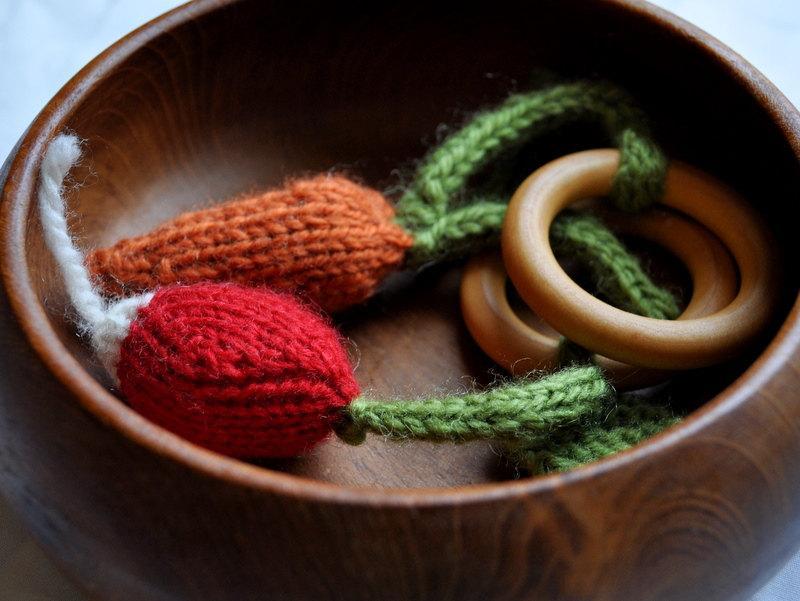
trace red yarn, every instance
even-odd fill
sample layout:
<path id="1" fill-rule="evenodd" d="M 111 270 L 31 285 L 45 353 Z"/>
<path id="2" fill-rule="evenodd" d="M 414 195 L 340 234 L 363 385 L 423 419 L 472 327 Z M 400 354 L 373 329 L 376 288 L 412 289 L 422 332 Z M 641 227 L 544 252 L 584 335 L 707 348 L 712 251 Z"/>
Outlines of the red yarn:
<path id="1" fill-rule="evenodd" d="M 230 284 L 199 284 L 161 288 L 147 306 L 141 309 L 121 347 L 117 373 L 122 394 L 136 410 L 153 421 L 195 443 L 224 454 L 239 457 L 287 457 L 301 454 L 328 435 L 336 410 L 348 404 L 360 392 L 338 333 L 322 318 L 288 294 Z"/>

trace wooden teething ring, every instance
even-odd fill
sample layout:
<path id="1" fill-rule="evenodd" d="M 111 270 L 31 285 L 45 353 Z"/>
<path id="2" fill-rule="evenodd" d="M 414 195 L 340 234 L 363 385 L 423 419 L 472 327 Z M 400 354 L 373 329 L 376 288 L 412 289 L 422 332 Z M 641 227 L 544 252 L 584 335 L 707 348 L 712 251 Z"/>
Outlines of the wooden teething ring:
<path id="1" fill-rule="evenodd" d="M 740 285 L 736 298 L 726 307 L 708 316 L 674 321 L 651 319 L 620 310 L 594 297 L 569 278 L 555 259 L 548 238 L 550 225 L 559 212 L 579 199 L 607 195 L 618 166 L 619 152 L 610 148 L 576 153 L 549 163 L 532 174 L 520 187 L 511 200 L 502 232 L 503 257 L 510 278 L 524 301 L 547 322 L 570 339 L 593 351 L 624 362 L 662 369 L 684 369 L 701 367 L 724 361 L 737 353 L 756 336 L 768 319 L 775 301 L 777 284 L 776 261 L 771 237 L 757 212 L 729 188 L 701 171 L 676 161 L 669 168 L 662 203 L 694 218 L 718 236 L 731 253 L 739 268 Z"/>
<path id="2" fill-rule="evenodd" d="M 493 252 L 474 257 L 466 266 L 461 283 L 461 303 L 464 319 L 474 339 L 484 351 L 513 375 L 521 375 L 535 369 L 551 370 L 558 366 L 558 339 L 524 322 L 509 304 L 506 292 L 507 273 L 499 255 Z M 713 313 L 727 306 L 734 298 L 738 289 L 738 275 L 730 255 L 718 239 L 702 226 L 673 212 L 657 209 L 636 216 L 605 212 L 602 219 L 617 232 L 644 238 L 663 246 L 685 263 L 691 276 L 693 287 L 691 300 L 679 319 L 689 319 Z M 642 368 L 597 355 L 595 360 L 614 382 L 617 389 L 635 389 L 655 384 L 669 376 L 662 370 Z"/>

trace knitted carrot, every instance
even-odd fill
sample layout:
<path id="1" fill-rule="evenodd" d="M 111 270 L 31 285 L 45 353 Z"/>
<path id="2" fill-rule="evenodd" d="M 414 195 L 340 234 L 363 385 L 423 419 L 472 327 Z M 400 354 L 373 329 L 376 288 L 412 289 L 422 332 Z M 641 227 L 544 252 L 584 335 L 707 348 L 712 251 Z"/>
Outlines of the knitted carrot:
<path id="1" fill-rule="evenodd" d="M 121 295 L 151 290 L 160 285 L 209 281 L 268 285 L 274 288 L 301 292 L 327 311 L 336 311 L 361 302 L 370 296 L 386 274 L 398 268 L 403 261 L 405 252 L 413 243 L 413 238 L 393 221 L 394 210 L 380 193 L 341 176 L 321 175 L 313 178 L 293 181 L 282 188 L 180 216 L 144 236 L 121 241 L 110 248 L 93 251 L 88 257 L 88 266 L 107 294 Z"/>
<path id="2" fill-rule="evenodd" d="M 478 249 L 499 232 L 507 204 L 501 196 L 459 203 L 470 177 L 497 158 L 500 153 L 523 144 L 542 131 L 564 121 L 588 118 L 600 121 L 621 150 L 621 164 L 613 189 L 618 205 L 634 210 L 659 197 L 666 160 L 647 135 L 642 114 L 620 90 L 605 84 L 579 82 L 513 96 L 496 109 L 477 115 L 470 123 L 450 137 L 419 166 L 416 179 L 398 202 L 398 216 L 380 193 L 336 175 L 291 181 L 284 188 L 234 200 L 222 205 L 185 214 L 140 237 L 128 239 L 88 254 L 88 266 L 105 293 L 121 296 L 151 290 L 164 284 L 230 281 L 296 291 L 326 311 L 337 311 L 359 303 L 372 295 L 386 275 L 403 266 L 442 260 Z M 636 286 L 616 290 L 612 301 L 638 313 L 661 318 L 677 316 L 678 308 L 673 298 L 653 285 L 635 260 L 628 260 Z M 580 247 L 579 256 L 608 254 L 602 249 L 585 248 L 590 237 L 576 236 L 576 228 L 553 228 L 556 244 L 565 249 Z M 591 263 L 599 283 L 610 279 L 603 265 Z M 601 223 L 584 225 L 602 231 Z M 605 239 L 614 235 L 605 230 Z"/>

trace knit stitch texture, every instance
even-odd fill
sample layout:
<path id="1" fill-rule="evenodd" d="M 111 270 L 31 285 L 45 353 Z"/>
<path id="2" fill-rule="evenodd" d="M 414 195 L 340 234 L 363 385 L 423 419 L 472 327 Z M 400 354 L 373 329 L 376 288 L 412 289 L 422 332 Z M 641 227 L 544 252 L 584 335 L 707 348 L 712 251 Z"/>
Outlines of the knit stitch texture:
<path id="1" fill-rule="evenodd" d="M 347 442 L 360 442 L 368 430 L 398 438 L 461 441 L 482 437 L 516 442 L 515 447 L 531 463 L 557 440 L 549 435 L 595 425 L 608 408 L 613 393 L 596 366 L 573 367 L 535 381 L 525 379 L 483 392 L 385 404 L 361 398 L 349 405 L 359 390 L 339 336 L 322 317 L 302 305 L 294 296 L 262 288 L 220 283 L 169 286 L 148 294 L 109 305 L 97 294 L 66 226 L 62 179 L 80 155 L 77 138 L 59 135 L 49 147 L 41 170 L 40 211 L 47 239 L 65 278 L 68 292 L 80 316 L 82 329 L 104 343 L 96 349 L 130 404 L 149 419 L 204 447 L 239 458 L 299 456 L 328 435 L 332 426 Z M 595 431 L 586 452 L 574 449 L 575 438 L 566 437 L 549 454 L 551 464 L 590 457 L 628 443 L 645 430 L 627 431 Z M 200 225 L 175 220 L 189 247 L 198 240 L 214 242 L 214 225 L 194 216 Z M 242 230 L 246 239 L 249 213 L 260 208 L 245 206 L 225 214 L 222 221 Z M 391 209 L 372 207 L 384 218 L 391 217 Z M 309 224 L 325 228 L 325 219 L 310 219 Z M 169 243 L 180 246 L 182 238 L 165 236 Z M 290 217 L 290 231 L 300 231 Z M 224 227 L 218 233 L 228 242 Z M 139 250 L 153 250 L 145 242 Z"/>
<path id="2" fill-rule="evenodd" d="M 122 343 L 118 372 L 121 391 L 132 407 L 149 419 L 199 445 L 235 457 L 288 457 L 302 454 L 329 434 L 331 417 L 358 395 L 359 389 L 338 333 L 321 317 L 300 304 L 293 296 L 264 289 L 220 284 L 199 284 L 191 286 L 173 286 L 159 289 L 147 306 L 140 309 L 127 337 Z"/>
<path id="3" fill-rule="evenodd" d="M 662 195 L 667 162 L 662 152 L 649 136 L 643 113 L 622 90 L 608 84 L 592 82 L 575 82 L 512 96 L 497 108 L 479 114 L 430 153 L 418 168 L 414 181 L 397 204 L 397 220 L 415 235 L 415 244 L 409 253 L 409 263 L 420 264 L 460 254 L 467 248 L 474 248 L 494 234 L 501 224 L 504 204 L 493 198 L 480 198 L 464 203 L 469 179 L 510 149 L 521 147 L 535 137 L 565 122 L 588 118 L 601 124 L 621 153 L 620 165 L 614 180 L 611 195 L 617 205 L 625 210 L 636 211 L 659 199 Z"/>
<path id="4" fill-rule="evenodd" d="M 676 319 L 680 313 L 680 308 L 673 294 L 653 282 L 635 255 L 630 252 L 613 232 L 598 219 L 588 214 L 563 212 L 557 216 L 550 229 L 551 246 L 559 256 L 575 259 L 590 272 L 597 291 L 615 306 L 637 314 L 658 319 Z M 466 251 L 474 252 L 482 243 L 471 236 L 483 236 L 483 242 L 494 241 L 493 236 L 502 227 L 507 205 L 499 201 L 483 201 L 454 209 L 427 229 L 416 233 L 415 248 L 425 247 L 436 253 L 442 244 L 448 247 L 448 252 L 455 252 L 463 244 Z"/>
<path id="5" fill-rule="evenodd" d="M 576 425 L 598 415 L 613 391 L 595 365 L 569 368 L 537 379 L 525 379 L 491 389 L 483 392 L 407 401 L 384 402 L 361 398 L 352 402 L 345 412 L 345 419 L 336 427 L 337 434 L 348 443 L 362 442 L 367 431 L 394 438 L 410 438 L 440 442 L 444 441 L 459 442 L 475 439 L 507 440 L 532 437 L 568 425 Z"/>
<path id="6" fill-rule="evenodd" d="M 315 178 L 291 181 L 284 188 L 235 200 L 206 209 L 183 214 L 146 235 L 121 241 L 109 248 L 96 250 L 88 256 L 88 266 L 107 294 L 122 295 L 176 283 L 188 284 L 209 281 L 261 285 L 298 292 L 328 312 L 343 309 L 369 298 L 384 276 L 401 265 L 406 249 L 412 245 L 412 238 L 393 222 L 394 210 L 381 194 L 341 176 L 320 175 Z"/>
<path id="7" fill-rule="evenodd" d="M 680 308 L 673 294 L 655 284 L 644 270 L 636 256 L 630 253 L 613 233 L 595 217 L 589 214 L 564 212 L 557 217 L 550 229 L 550 239 L 554 252 L 575 258 L 590 269 L 597 291 L 616 306 L 630 312 L 657 319 L 676 319 L 680 313 Z"/>
<path id="8" fill-rule="evenodd" d="M 568 470 L 629 448 L 679 422 L 679 418 L 667 407 L 651 404 L 646 400 L 622 402 L 595 424 L 585 424 L 582 429 L 572 428 L 527 440 L 520 439 L 507 445 L 507 452 L 510 458 L 533 473 Z"/>

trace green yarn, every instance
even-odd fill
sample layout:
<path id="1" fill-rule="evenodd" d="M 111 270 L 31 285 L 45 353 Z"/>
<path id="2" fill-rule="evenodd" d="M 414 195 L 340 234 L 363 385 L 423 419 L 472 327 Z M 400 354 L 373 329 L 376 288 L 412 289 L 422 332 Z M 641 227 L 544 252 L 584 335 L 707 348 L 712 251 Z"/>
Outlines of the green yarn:
<path id="1" fill-rule="evenodd" d="M 561 213 L 550 228 L 551 244 L 555 252 L 575 258 L 590 269 L 597 290 L 614 305 L 629 312 L 658 319 L 676 319 L 681 311 L 675 297 L 668 291 L 654 284 L 642 267 L 638 259 L 627 250 L 615 235 L 596 218 L 588 214 Z"/>
<path id="2" fill-rule="evenodd" d="M 663 195 L 666 173 L 668 165 L 667 159 L 660 149 L 643 131 L 632 126 L 622 129 L 615 139 L 621 154 L 619 167 L 613 181 L 610 195 L 618 208 L 632 212 L 641 211 L 660 199 Z"/>
<path id="3" fill-rule="evenodd" d="M 643 269 L 638 258 L 627 250 L 614 233 L 595 217 L 587 214 L 562 213 L 555 219 L 550 231 L 551 243 L 556 253 L 576 259 L 590 271 L 597 290 L 616 306 L 639 315 L 660 319 L 675 319 L 680 313 L 680 308 L 674 296 L 668 291 L 656 285 Z M 498 201 L 481 201 L 476 203 L 455 209 L 443 220 L 438 221 L 429 228 L 416 234 L 415 246 L 431 250 L 445 240 L 452 253 L 459 248 L 473 252 L 483 246 L 495 243 L 505 214 L 506 205 Z"/>
<path id="4" fill-rule="evenodd" d="M 597 366 L 579 366 L 565 369 L 535 380 L 523 379 L 482 392 L 419 400 L 386 402 L 362 398 L 354 400 L 344 411 L 343 418 L 335 428 L 337 435 L 349 444 L 358 444 L 363 441 L 367 432 L 374 432 L 390 438 L 403 438 L 441 442 L 461 442 L 476 439 L 519 440 L 550 433 L 558 428 L 596 420 L 603 412 L 613 391 Z"/>
<path id="5" fill-rule="evenodd" d="M 567 470 L 626 449 L 677 423 L 679 419 L 669 408 L 657 405 L 634 394 L 624 395 L 615 401 L 612 389 L 597 366 L 582 365 L 570 367 L 535 380 L 526 378 L 482 392 L 405 401 L 384 401 L 362 398 L 356 399 L 344 410 L 333 430 L 347 444 L 360 445 L 369 432 L 396 439 L 408 439 L 438 442 L 464 442 L 477 439 L 490 439 L 502 442 L 507 456 L 521 467 L 533 473 Z"/>
<path id="6" fill-rule="evenodd" d="M 536 136 L 564 122 L 590 118 L 601 123 L 621 153 L 620 166 L 612 185 L 612 197 L 619 208 L 632 211 L 639 210 L 658 199 L 662 194 L 667 163 L 664 155 L 649 137 L 643 113 L 622 90 L 605 83 L 576 82 L 512 96 L 497 108 L 479 114 L 430 153 L 419 167 L 414 181 L 397 203 L 397 221 L 412 233 L 417 241 L 410 251 L 408 259 L 411 265 L 449 258 L 481 243 L 496 234 L 502 222 L 502 204 L 495 199 L 482 199 L 472 203 L 471 220 L 457 210 L 470 178 L 505 151 L 522 146 Z"/>
<path id="7" fill-rule="evenodd" d="M 411 266 L 458 257 L 497 241 L 508 204 L 500 171 L 493 179 L 496 187 L 467 201 L 467 186 L 474 175 L 541 134 L 565 122 L 589 119 L 599 122 L 620 151 L 620 165 L 613 182 L 611 196 L 618 208 L 638 212 L 662 196 L 667 160 L 649 135 L 643 114 L 623 91 L 605 83 L 577 82 L 512 96 L 497 108 L 479 114 L 427 156 L 396 208 L 398 222 L 415 237 L 406 262 Z M 339 437 L 350 444 L 361 444 L 369 431 L 391 438 L 460 442 L 475 439 L 502 440 L 510 457 L 533 472 L 567 469 L 627 448 L 678 421 L 669 410 L 639 401 L 614 401 L 613 391 L 598 367 L 588 364 L 592 353 L 562 338 L 558 352 L 563 370 L 536 380 L 525 378 L 482 392 L 410 401 L 383 402 L 364 398 L 355 399 L 343 412 L 334 429 Z M 661 319 L 676 318 L 680 310 L 673 295 L 653 284 L 636 257 L 629 253 L 613 233 L 591 215 L 565 213 L 556 218 L 550 232 L 553 251 L 581 262 L 591 273 L 598 291 L 616 306 L 638 314 Z"/>
<path id="8" fill-rule="evenodd" d="M 507 456 L 518 464 L 533 473 L 542 473 L 567 470 L 627 449 L 679 422 L 680 418 L 668 408 L 650 404 L 647 400 L 642 400 L 627 404 L 623 403 L 613 408 L 605 419 L 581 430 L 561 431 L 549 436 L 542 436 L 528 440 L 519 440 L 506 445 Z"/>
<path id="9" fill-rule="evenodd" d="M 427 227 L 414 231 L 414 244 L 407 257 L 407 263 L 415 265 L 452 258 L 473 253 L 484 247 L 497 243 L 507 208 L 507 201 L 501 201 L 499 197 L 476 201 L 470 204 L 452 209 L 440 218 L 432 221 Z"/>

